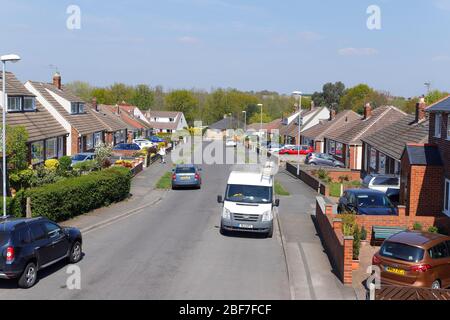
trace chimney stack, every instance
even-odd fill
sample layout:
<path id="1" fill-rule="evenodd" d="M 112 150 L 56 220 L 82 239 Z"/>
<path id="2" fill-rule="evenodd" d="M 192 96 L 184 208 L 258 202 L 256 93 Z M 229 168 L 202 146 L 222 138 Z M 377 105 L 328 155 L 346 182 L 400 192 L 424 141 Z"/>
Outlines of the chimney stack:
<path id="1" fill-rule="evenodd" d="M 94 110 L 98 112 L 99 111 L 98 108 L 97 99 L 94 97 L 92 100 L 92 106 Z"/>
<path id="2" fill-rule="evenodd" d="M 366 103 L 366 104 L 364 108 L 364 120 L 365 120 L 371 117 L 372 115 L 372 107 L 370 103 Z"/>
<path id="3" fill-rule="evenodd" d="M 330 111 L 330 116 L 329 120 L 331 121 L 334 120 L 334 119 L 336 115 L 336 110 L 333 108 L 331 108 Z"/>
<path id="4" fill-rule="evenodd" d="M 53 85 L 59 89 L 61 89 L 62 85 L 61 87 L 61 76 L 59 72 L 55 72 L 55 74 L 53 76 Z"/>
<path id="5" fill-rule="evenodd" d="M 419 100 L 419 101 L 416 105 L 416 122 L 419 122 L 425 119 L 426 117 L 426 111 L 425 113 L 426 105 L 425 98 L 422 96 Z"/>
<path id="6" fill-rule="evenodd" d="M 120 107 L 117 103 L 116 105 L 116 112 L 119 116 L 120 112 Z"/>

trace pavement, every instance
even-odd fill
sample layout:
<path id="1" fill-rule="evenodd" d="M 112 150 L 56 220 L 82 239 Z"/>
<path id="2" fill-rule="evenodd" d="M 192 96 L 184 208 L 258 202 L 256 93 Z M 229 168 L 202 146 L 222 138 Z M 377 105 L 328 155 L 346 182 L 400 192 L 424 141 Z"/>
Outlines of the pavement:
<path id="1" fill-rule="evenodd" d="M 232 169 L 232 165 L 202 165 L 203 186 L 201 190 L 155 190 L 156 180 L 172 167 L 172 163 L 162 164 L 157 163 L 146 169 L 132 180 L 132 196 L 127 200 L 73 219 L 63 224 L 79 227 L 83 232 L 83 259 L 78 263 L 81 273 L 81 289 L 68 290 L 69 268 L 63 261 L 40 271 L 38 283 L 29 290 L 19 289 L 15 281 L 0 280 L 0 299 L 208 299 L 248 299 L 252 300 L 281 299 L 355 299 L 352 289 L 343 287 L 331 271 L 331 267 L 315 230 L 312 218 L 315 195 L 307 186 L 284 171 L 278 174 L 277 178 L 290 193 L 290 197 L 282 197 L 279 216 L 275 223 L 274 237 L 270 239 L 255 235 L 234 233 L 226 237 L 219 234 L 220 206 L 216 201 L 218 195 L 224 193 L 227 177 Z M 225 153 L 235 153 L 234 149 L 228 148 Z"/>

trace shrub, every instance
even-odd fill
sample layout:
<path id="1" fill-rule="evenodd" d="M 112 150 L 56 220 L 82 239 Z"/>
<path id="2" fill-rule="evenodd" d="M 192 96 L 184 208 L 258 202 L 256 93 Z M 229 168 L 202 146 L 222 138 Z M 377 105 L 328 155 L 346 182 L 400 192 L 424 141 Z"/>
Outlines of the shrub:
<path id="1" fill-rule="evenodd" d="M 110 166 L 112 162 L 108 159 L 112 156 L 112 147 L 107 145 L 108 144 L 101 144 L 95 148 L 95 161 L 97 162 L 97 166 L 100 168 L 106 168 Z"/>
<path id="2" fill-rule="evenodd" d="M 63 179 L 65 178 L 59 175 L 58 174 L 56 170 L 47 169 L 45 166 L 39 166 L 33 171 L 33 175 L 30 183 L 31 187 L 38 187 L 47 184 L 54 183 Z"/>
<path id="3" fill-rule="evenodd" d="M 364 226 L 362 226 L 360 234 L 361 238 L 361 240 L 367 240 L 367 231 Z"/>
<path id="4" fill-rule="evenodd" d="M 86 160 L 88 161 L 79 162 L 74 164 L 73 168 L 74 170 L 78 170 L 82 172 L 86 172 L 91 171 L 98 168 L 98 164 L 96 160 Z"/>
<path id="5" fill-rule="evenodd" d="M 347 175 L 342 175 L 344 176 L 339 176 L 338 180 L 339 180 L 340 183 L 348 182 L 349 180 L 349 176 Z"/>
<path id="6" fill-rule="evenodd" d="M 354 260 L 358 260 L 359 258 L 361 243 L 361 234 L 358 225 L 356 224 L 354 228 L 353 237 L 353 258 Z"/>
<path id="7" fill-rule="evenodd" d="M 318 178 L 326 183 L 330 183 L 332 179 L 330 178 L 328 173 L 327 171 L 323 169 L 319 169 L 317 172 L 317 174 Z"/>
<path id="8" fill-rule="evenodd" d="M 439 229 L 437 227 L 433 226 L 432 226 L 428 228 L 428 232 L 433 233 L 437 233 L 435 234 L 439 233 Z"/>
<path id="9" fill-rule="evenodd" d="M 63 173 L 71 170 L 72 169 L 71 165 L 72 161 L 71 157 L 67 156 L 64 156 L 59 159 L 59 168 L 58 166 L 59 171 Z"/>
<path id="10" fill-rule="evenodd" d="M 26 198 L 30 196 L 33 216 L 43 216 L 55 221 L 62 221 L 98 208 L 111 203 L 120 201 L 124 199 L 129 195 L 131 179 L 131 174 L 129 169 L 116 167 L 104 170 L 95 172 L 86 175 L 72 178 L 68 178 L 52 184 L 48 184 L 41 187 L 21 191 L 15 196 L 18 200 L 15 206 L 15 212 L 25 212 Z"/>
<path id="11" fill-rule="evenodd" d="M 417 222 L 416 221 L 413 225 L 413 230 L 418 231 L 422 231 L 423 229 L 423 227 L 421 223 Z"/>
<path id="12" fill-rule="evenodd" d="M 344 236 L 352 236 L 354 233 L 355 228 L 357 224 L 356 221 L 356 216 L 353 214 L 349 213 L 345 213 L 338 216 L 342 219 L 342 229 Z"/>
<path id="13" fill-rule="evenodd" d="M 25 189 L 23 188 L 28 188 L 31 186 L 35 173 L 32 169 L 27 169 L 11 174 L 9 178 L 11 186 L 16 190 Z"/>
<path id="14" fill-rule="evenodd" d="M 46 169 L 52 170 L 56 170 L 59 166 L 59 161 L 56 159 L 49 159 L 45 161 L 44 165 Z"/>

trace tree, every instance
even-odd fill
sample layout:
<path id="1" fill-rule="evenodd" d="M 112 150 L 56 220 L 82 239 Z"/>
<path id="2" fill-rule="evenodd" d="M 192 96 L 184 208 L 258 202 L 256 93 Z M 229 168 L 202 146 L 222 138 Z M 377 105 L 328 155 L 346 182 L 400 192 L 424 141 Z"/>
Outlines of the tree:
<path id="1" fill-rule="evenodd" d="M 23 126 L 6 126 L 6 153 L 7 157 L 8 165 L 11 170 L 15 172 L 26 169 L 28 166 L 28 145 L 27 147 L 28 134 L 26 128 Z"/>
<path id="2" fill-rule="evenodd" d="M 119 104 L 123 102 L 131 101 L 134 92 L 133 87 L 131 87 L 122 83 L 116 83 L 114 84 L 108 88 L 110 96 L 110 104 L 114 104 L 117 103 Z"/>
<path id="3" fill-rule="evenodd" d="M 92 97 L 94 97 L 97 99 L 97 103 L 102 104 L 112 104 L 114 103 L 111 96 L 109 91 L 107 90 L 109 89 L 101 88 L 96 88 L 92 90 Z"/>
<path id="4" fill-rule="evenodd" d="M 363 113 L 363 110 L 366 103 L 370 102 L 374 108 L 378 107 L 387 103 L 387 99 L 386 95 L 376 91 L 371 88 L 365 84 L 360 84 L 347 90 L 340 100 L 339 108 L 342 110 L 349 109 L 359 113 Z"/>
<path id="5" fill-rule="evenodd" d="M 337 106 L 339 103 L 341 98 L 344 94 L 345 92 L 345 85 L 341 82 L 337 82 L 335 83 L 326 83 L 323 87 L 323 99 L 327 107 L 332 106 Z"/>
<path id="6" fill-rule="evenodd" d="M 427 105 L 430 105 L 448 96 L 450 94 L 446 92 L 442 92 L 438 90 L 436 90 L 429 92 L 425 97 L 425 101 Z"/>
<path id="7" fill-rule="evenodd" d="M 165 103 L 167 110 L 183 112 L 185 116 L 187 121 L 191 123 L 195 120 L 195 109 L 198 104 L 197 100 L 191 92 L 187 90 L 175 90 L 168 94 L 165 98 Z"/>
<path id="8" fill-rule="evenodd" d="M 147 85 L 143 84 L 139 85 L 137 85 L 134 89 L 133 97 L 130 101 L 133 105 L 137 106 L 139 109 L 144 110 L 148 110 L 153 106 L 154 98 L 154 94 L 152 90 Z"/>
<path id="9" fill-rule="evenodd" d="M 248 123 L 252 124 L 253 123 L 260 123 L 261 121 L 261 113 L 259 112 L 254 114 L 249 118 Z M 267 114 L 263 112 L 262 115 L 262 123 L 268 123 L 272 121 L 271 117 Z"/>
<path id="10" fill-rule="evenodd" d="M 66 84 L 66 87 L 74 94 L 80 98 L 84 101 L 91 101 L 92 97 L 92 92 L 94 88 L 92 88 L 90 84 L 87 82 L 79 81 L 76 81 Z"/>

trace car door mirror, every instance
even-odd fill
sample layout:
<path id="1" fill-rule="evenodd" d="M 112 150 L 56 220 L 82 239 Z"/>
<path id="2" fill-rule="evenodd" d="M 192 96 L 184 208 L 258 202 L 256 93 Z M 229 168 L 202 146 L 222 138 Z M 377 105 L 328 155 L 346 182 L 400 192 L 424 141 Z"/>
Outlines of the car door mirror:
<path id="1" fill-rule="evenodd" d="M 218 195 L 217 198 L 217 202 L 219 203 L 223 203 L 223 197 L 220 195 Z"/>
<path id="2" fill-rule="evenodd" d="M 275 208 L 276 207 L 279 207 L 280 203 L 280 199 L 276 199 L 274 203 Z"/>

